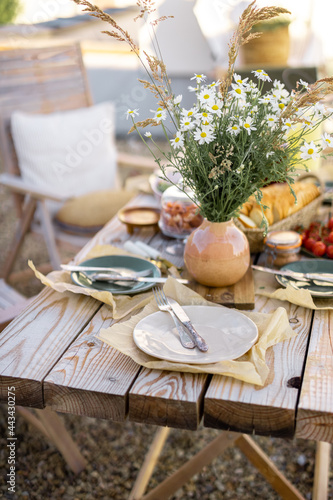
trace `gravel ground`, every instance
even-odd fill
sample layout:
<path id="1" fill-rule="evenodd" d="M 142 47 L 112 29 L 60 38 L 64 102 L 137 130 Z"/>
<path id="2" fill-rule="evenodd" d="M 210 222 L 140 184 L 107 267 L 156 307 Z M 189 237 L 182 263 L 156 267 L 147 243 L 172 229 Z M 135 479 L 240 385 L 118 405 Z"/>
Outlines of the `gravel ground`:
<path id="1" fill-rule="evenodd" d="M 16 494 L 8 493 L 7 475 L 9 471 L 7 440 L 7 408 L 3 405 L 0 410 L 0 490 L 4 498 L 17 499 L 83 500 L 104 499 L 126 500 L 133 485 L 156 428 L 131 423 L 119 424 L 108 421 L 69 415 L 60 415 L 87 460 L 89 466 L 77 476 L 70 471 L 56 448 L 47 442 L 41 434 L 17 414 L 16 429 L 17 442 L 16 453 Z M 280 498 L 253 466 L 247 460 L 236 447 L 227 450 L 177 492 L 173 499 L 197 499 L 204 500 L 237 499 L 250 500 L 259 498 L 272 500 Z M 265 437 L 254 437 L 255 442 L 260 445 L 276 465 L 307 499 L 311 499 L 314 470 L 315 442 L 300 440 L 288 440 Z M 150 489 L 175 470 L 220 432 L 201 428 L 198 432 L 172 430 L 148 487 Z M 2 265 L 13 234 L 16 217 L 7 192 L 0 187 L 0 266 Z M 28 235 L 14 270 L 19 271 L 27 268 L 27 259 L 32 257 L 37 265 L 47 262 L 47 255 L 42 238 Z M 16 288 L 29 297 L 41 290 L 41 284 L 32 277 L 24 283 L 15 283 Z M 331 470 L 330 478 L 329 499 L 333 499 L 333 474 Z"/>

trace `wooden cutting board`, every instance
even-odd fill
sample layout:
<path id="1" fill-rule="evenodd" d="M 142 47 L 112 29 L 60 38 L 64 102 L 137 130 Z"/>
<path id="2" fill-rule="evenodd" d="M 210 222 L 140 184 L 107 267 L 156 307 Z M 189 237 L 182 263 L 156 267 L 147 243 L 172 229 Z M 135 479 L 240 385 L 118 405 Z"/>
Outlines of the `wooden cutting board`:
<path id="1" fill-rule="evenodd" d="M 254 284 L 252 267 L 250 266 L 246 274 L 240 281 L 233 285 L 225 287 L 208 287 L 198 283 L 193 280 L 188 286 L 209 301 L 217 303 L 222 305 L 239 309 L 249 310 L 254 308 L 255 304 Z M 191 279 L 191 275 L 185 269 L 181 276 L 190 279 Z"/>

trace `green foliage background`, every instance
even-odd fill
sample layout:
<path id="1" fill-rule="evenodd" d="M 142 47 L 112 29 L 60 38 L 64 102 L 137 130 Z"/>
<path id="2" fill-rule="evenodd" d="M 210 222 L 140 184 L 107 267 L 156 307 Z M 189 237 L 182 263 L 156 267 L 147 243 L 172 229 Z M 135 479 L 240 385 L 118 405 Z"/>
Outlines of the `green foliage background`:
<path id="1" fill-rule="evenodd" d="M 0 25 L 2 25 L 10 23 L 14 21 L 20 9 L 20 0 L 0 0 Z"/>

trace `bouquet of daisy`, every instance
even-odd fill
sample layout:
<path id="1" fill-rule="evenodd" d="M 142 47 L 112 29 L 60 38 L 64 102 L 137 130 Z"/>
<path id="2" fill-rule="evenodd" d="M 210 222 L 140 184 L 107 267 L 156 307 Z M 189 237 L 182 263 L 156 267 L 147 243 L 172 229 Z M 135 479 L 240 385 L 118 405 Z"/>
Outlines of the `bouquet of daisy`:
<path id="1" fill-rule="evenodd" d="M 171 166 L 182 175 L 181 189 L 193 191 L 193 201 L 198 205 L 201 215 L 211 222 L 224 222 L 238 215 L 240 206 L 253 194 L 261 207 L 262 187 L 274 182 L 287 182 L 291 190 L 297 166 L 317 157 L 325 148 L 333 143 L 333 138 L 326 133 L 315 142 L 306 138 L 333 114 L 333 110 L 327 109 L 320 101 L 333 90 L 333 78 L 325 78 L 312 85 L 300 80 L 295 90 L 289 93 L 282 83 L 276 80 L 272 83 L 270 91 L 263 92 L 264 81 L 272 82 L 269 76 L 262 68 L 252 72 L 254 79 L 243 79 L 233 70 L 241 46 L 260 34 L 251 32 L 253 26 L 259 22 L 271 19 L 281 14 L 290 14 L 286 9 L 275 7 L 256 8 L 254 0 L 243 13 L 229 46 L 229 66 L 225 80 L 208 83 L 205 75 L 195 74 L 189 91 L 193 93 L 193 105 L 188 109 L 181 107 L 182 97 L 173 94 L 162 57 L 151 56 L 145 53 L 144 58 L 128 33 L 122 29 L 105 13 L 85 0 L 73 0 L 79 4 L 84 5 L 91 14 L 112 24 L 113 30 L 106 33 L 130 44 L 132 50 L 136 52 L 148 74 L 148 80 L 139 81 L 157 97 L 157 105 L 152 117 L 136 122 L 137 109 L 128 110 L 127 115 L 134 122 L 130 132 L 136 130 L 153 154 L 165 178 L 168 179 L 166 167 Z M 170 147 L 167 152 L 160 150 L 154 139 L 153 127 L 161 126 Z M 149 16 L 154 10 L 152 0 L 142 0 L 137 3 L 141 8 L 140 16 Z M 165 17 L 152 22 L 153 27 Z"/>

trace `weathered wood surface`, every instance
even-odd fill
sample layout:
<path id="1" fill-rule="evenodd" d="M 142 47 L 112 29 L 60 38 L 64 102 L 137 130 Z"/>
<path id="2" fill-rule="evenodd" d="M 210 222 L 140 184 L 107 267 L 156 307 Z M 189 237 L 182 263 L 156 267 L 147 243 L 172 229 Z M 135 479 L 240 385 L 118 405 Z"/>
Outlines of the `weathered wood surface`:
<path id="1" fill-rule="evenodd" d="M 143 369 L 130 392 L 129 397 L 129 420 L 137 422 L 193 430 L 197 429 L 202 416 L 202 406 L 205 391 L 209 375 L 205 374 L 196 374 Z"/>
<path id="2" fill-rule="evenodd" d="M 213 288 L 202 285 L 196 282 L 192 282 L 189 286 L 195 291 L 204 297 L 206 300 L 229 307 L 247 310 L 254 309 L 255 305 L 255 300 L 253 278 L 253 272 L 251 267 L 249 267 L 248 271 L 240 281 L 233 285 L 226 287 L 217 287 Z M 190 277 L 189 273 L 185 270 L 184 275 L 186 277 Z"/>
<path id="3" fill-rule="evenodd" d="M 88 297 L 67 292 L 61 294 L 45 288 L 36 298 L 0 335 L 0 402 L 7 402 L 8 397 L 8 386 L 15 386 L 16 405 L 44 408 L 43 385 L 43 380 L 52 367 L 75 339 L 81 330 L 96 312 L 100 305 L 97 301 Z"/>
<path id="4" fill-rule="evenodd" d="M 302 386 L 298 408 L 296 431 L 296 436 L 302 438 L 320 441 L 333 442 L 333 326 L 333 311 L 316 311 L 314 317 L 311 334 Z"/>
<path id="5" fill-rule="evenodd" d="M 100 329 L 109 327 L 112 322 L 112 309 L 105 304 L 97 313 L 79 336 L 72 344 L 45 379 L 44 384 L 44 396 L 46 406 L 57 411 L 99 418 L 109 419 L 117 421 L 124 421 L 127 413 L 128 392 L 140 368 L 133 360 L 95 338 Z"/>
<path id="6" fill-rule="evenodd" d="M 274 301 L 261 296 L 256 296 L 256 311 L 267 313 L 271 313 L 278 307 L 285 307 L 289 318 L 293 318 L 294 326 L 298 333 L 297 337 L 278 344 L 266 352 L 266 361 L 270 369 L 270 373 L 264 387 L 254 386 L 230 377 L 218 376 L 213 376 L 205 397 L 204 416 L 204 426 L 231 430 L 250 434 L 254 432 L 258 434 L 285 437 L 292 437 L 294 433 L 297 400 L 311 321 L 312 311 L 279 301 Z M 272 285 L 274 285 L 274 277 L 272 277 Z"/>

